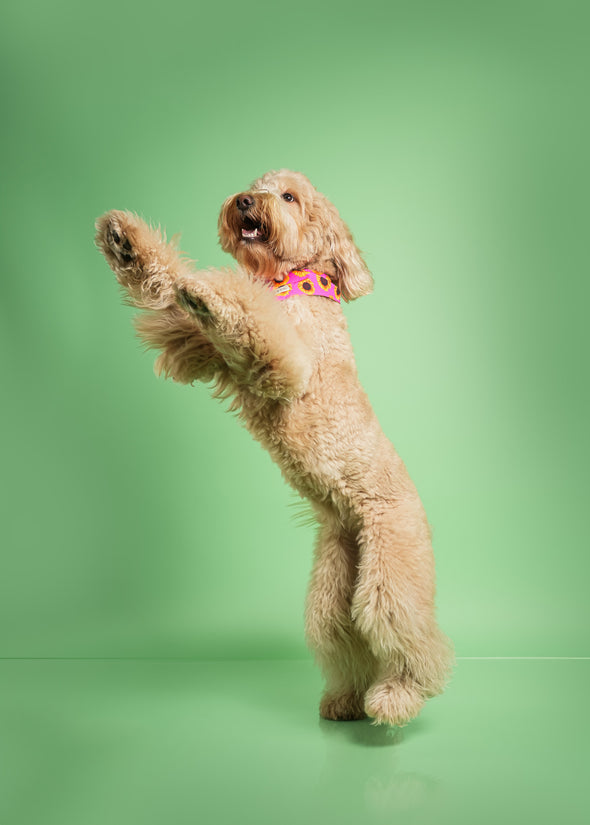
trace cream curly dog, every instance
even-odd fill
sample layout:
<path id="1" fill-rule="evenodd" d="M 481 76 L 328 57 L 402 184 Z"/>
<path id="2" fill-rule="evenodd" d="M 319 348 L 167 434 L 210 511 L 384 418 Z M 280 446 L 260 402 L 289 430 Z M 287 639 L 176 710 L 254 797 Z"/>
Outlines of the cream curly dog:
<path id="1" fill-rule="evenodd" d="M 383 433 L 359 381 L 339 297 L 350 301 L 371 292 L 373 280 L 336 208 L 300 174 L 284 170 L 263 175 L 249 190 L 226 199 L 219 218 L 220 245 L 239 262 L 236 271 L 195 271 L 159 233 L 128 212 L 110 211 L 97 221 L 97 243 L 134 306 L 143 310 L 136 323 L 140 339 L 159 352 L 157 372 L 180 382 L 213 381 L 215 395 L 229 398 L 250 433 L 268 450 L 290 485 L 311 503 L 319 524 L 315 558 L 306 605 L 306 636 L 327 681 L 319 712 L 325 719 L 348 720 L 369 716 L 377 723 L 403 725 L 419 712 L 425 699 L 442 691 L 452 662 L 451 645 L 436 625 L 434 606 L 434 566 L 429 527 L 418 494 L 399 455 Z"/>

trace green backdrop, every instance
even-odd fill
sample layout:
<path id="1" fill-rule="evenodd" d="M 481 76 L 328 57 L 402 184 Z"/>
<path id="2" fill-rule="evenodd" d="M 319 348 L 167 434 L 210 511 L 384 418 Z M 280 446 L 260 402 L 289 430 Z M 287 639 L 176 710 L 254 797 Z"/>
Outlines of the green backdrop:
<path id="1" fill-rule="evenodd" d="M 0 33 L 3 96 L 2 163 L 1 431 L 2 435 L 0 654 L 5 657 L 103 657 L 304 658 L 302 613 L 314 533 L 292 519 L 294 498 L 267 456 L 203 388 L 180 387 L 152 376 L 153 356 L 141 351 L 112 275 L 93 245 L 93 221 L 108 208 L 128 208 L 181 234 L 183 248 L 205 266 L 228 265 L 215 236 L 221 201 L 268 169 L 287 166 L 304 172 L 332 199 L 348 222 L 376 278 L 375 294 L 346 307 L 361 377 L 385 430 L 400 451 L 421 493 L 434 528 L 440 621 L 462 656 L 588 656 L 587 542 L 588 448 L 588 118 L 586 24 L 581 3 L 295 3 L 106 2 L 95 4 L 32 1 L 4 8 Z"/>

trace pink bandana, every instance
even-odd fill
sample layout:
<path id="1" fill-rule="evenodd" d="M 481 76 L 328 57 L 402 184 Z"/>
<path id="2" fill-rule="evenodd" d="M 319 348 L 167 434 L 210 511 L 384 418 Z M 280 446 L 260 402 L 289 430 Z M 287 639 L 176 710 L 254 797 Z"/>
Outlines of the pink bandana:
<path id="1" fill-rule="evenodd" d="M 277 300 L 284 300 L 295 295 L 303 295 L 327 297 L 340 304 L 340 289 L 331 279 L 328 275 L 308 269 L 290 271 L 281 282 L 274 281 L 271 285 Z"/>

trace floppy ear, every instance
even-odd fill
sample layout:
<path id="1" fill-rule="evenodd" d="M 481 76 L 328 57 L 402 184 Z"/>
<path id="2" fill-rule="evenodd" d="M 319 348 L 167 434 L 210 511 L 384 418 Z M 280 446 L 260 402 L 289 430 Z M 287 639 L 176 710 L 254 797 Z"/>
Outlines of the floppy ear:
<path id="1" fill-rule="evenodd" d="M 344 299 L 350 301 L 370 293 L 373 288 L 373 278 L 361 256 L 360 252 L 354 242 L 350 231 L 339 215 L 335 207 L 325 198 L 330 218 L 328 230 L 328 236 L 330 247 L 330 257 L 334 264 L 341 292 Z"/>

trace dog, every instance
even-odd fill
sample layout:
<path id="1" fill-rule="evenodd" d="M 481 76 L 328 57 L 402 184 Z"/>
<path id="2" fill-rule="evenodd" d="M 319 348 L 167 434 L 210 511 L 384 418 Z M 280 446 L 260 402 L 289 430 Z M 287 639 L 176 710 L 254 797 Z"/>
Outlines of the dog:
<path id="1" fill-rule="evenodd" d="M 230 405 L 253 436 L 267 449 L 289 484 L 310 503 L 319 527 L 305 609 L 305 637 L 327 682 L 320 703 L 320 716 L 332 720 L 353 720 L 370 717 L 374 724 L 404 725 L 419 713 L 426 699 L 440 693 L 448 680 L 453 660 L 452 646 L 435 620 L 435 578 L 431 534 L 421 501 L 401 459 L 382 431 L 359 381 L 341 302 L 357 299 L 373 290 L 373 278 L 335 206 L 300 173 L 282 170 L 266 173 L 247 190 L 227 198 L 220 211 L 219 228 L 220 246 L 237 260 L 237 269 L 196 271 L 165 236 L 128 211 L 110 211 L 97 220 L 96 242 L 125 291 L 127 301 L 142 311 L 136 319 L 136 331 L 148 347 L 159 351 L 155 372 L 183 383 L 212 382 L 215 396 L 232 399 Z"/>

